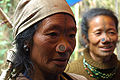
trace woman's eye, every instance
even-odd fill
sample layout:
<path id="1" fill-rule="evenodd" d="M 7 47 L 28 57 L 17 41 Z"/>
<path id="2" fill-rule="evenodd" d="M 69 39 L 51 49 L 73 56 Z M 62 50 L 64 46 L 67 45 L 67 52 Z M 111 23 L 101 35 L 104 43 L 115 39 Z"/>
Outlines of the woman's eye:
<path id="1" fill-rule="evenodd" d="M 47 35 L 55 37 L 53 36 L 57 36 L 57 33 L 55 32 L 50 32 L 52 33 L 48 33 Z"/>
<path id="2" fill-rule="evenodd" d="M 117 33 L 114 32 L 109 32 L 109 34 L 113 35 Z"/>
<path id="3" fill-rule="evenodd" d="M 96 35 L 100 35 L 102 33 L 100 32 L 95 32 Z"/>
<path id="4" fill-rule="evenodd" d="M 69 35 L 71 38 L 75 38 L 75 34 L 71 34 Z"/>

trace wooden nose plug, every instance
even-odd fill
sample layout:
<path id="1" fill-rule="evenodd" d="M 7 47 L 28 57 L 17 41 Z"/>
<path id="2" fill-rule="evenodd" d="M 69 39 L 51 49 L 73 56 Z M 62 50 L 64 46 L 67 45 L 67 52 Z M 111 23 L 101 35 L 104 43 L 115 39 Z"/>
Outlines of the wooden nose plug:
<path id="1" fill-rule="evenodd" d="M 64 52 L 66 48 L 64 44 L 59 44 L 57 47 L 57 51 L 62 52 Z"/>

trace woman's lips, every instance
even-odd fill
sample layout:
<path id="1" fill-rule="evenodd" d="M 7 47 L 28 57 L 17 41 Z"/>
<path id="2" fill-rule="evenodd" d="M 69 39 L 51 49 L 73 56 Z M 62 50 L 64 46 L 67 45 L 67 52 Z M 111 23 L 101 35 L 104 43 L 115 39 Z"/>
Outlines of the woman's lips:
<path id="1" fill-rule="evenodd" d="M 53 61 L 56 65 L 61 66 L 65 66 L 67 64 L 68 60 L 69 59 L 60 58 L 58 59 L 53 59 Z"/>
<path id="2" fill-rule="evenodd" d="M 112 50 L 113 50 L 113 46 L 109 45 L 111 46 L 104 46 L 99 48 L 103 51 L 107 51 L 108 52 Z"/>

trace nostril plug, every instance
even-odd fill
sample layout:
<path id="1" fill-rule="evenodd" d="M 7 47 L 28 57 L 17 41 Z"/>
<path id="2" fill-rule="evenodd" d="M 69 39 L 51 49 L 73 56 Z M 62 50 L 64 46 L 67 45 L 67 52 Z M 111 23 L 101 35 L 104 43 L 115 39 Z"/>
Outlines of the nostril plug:
<path id="1" fill-rule="evenodd" d="M 61 44 L 57 46 L 57 51 L 62 52 L 64 52 L 66 48 L 64 45 L 65 44 Z"/>
<path id="2" fill-rule="evenodd" d="M 101 41 L 104 42 L 105 40 L 105 38 L 102 38 Z"/>

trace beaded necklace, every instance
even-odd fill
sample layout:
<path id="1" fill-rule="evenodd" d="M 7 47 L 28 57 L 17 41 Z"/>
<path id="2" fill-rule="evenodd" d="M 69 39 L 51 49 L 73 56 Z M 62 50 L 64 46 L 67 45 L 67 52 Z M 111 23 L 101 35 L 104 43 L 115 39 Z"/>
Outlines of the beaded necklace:
<path id="1" fill-rule="evenodd" d="M 85 69 L 89 75 L 89 76 L 97 79 L 102 79 L 100 78 L 105 79 L 109 79 L 111 78 L 115 75 L 116 69 L 115 67 L 112 72 L 108 73 L 105 73 L 98 71 L 98 68 L 92 66 L 85 61 L 85 57 L 83 60 L 83 64 Z M 90 69 L 91 73 L 89 71 Z"/>

